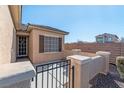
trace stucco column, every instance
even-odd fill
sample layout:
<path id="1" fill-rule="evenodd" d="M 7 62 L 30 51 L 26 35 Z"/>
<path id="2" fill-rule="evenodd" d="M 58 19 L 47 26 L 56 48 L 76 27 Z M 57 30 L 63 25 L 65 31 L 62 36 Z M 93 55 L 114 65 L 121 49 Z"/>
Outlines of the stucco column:
<path id="1" fill-rule="evenodd" d="M 104 74 L 107 74 L 109 71 L 109 57 L 111 53 L 109 52 L 99 51 L 95 53 L 97 54 L 95 55 L 99 55 L 105 58 L 105 63 L 106 61 L 105 65 L 105 69 Z"/>
<path id="2" fill-rule="evenodd" d="M 91 58 L 89 57 L 78 55 L 71 55 L 73 56 L 69 56 L 66 58 L 71 60 L 71 65 L 74 65 L 74 69 L 75 67 L 74 72 L 74 88 L 88 88 L 89 86 L 89 64 L 91 60 Z M 72 72 L 71 74 L 71 80 L 72 78 Z"/>

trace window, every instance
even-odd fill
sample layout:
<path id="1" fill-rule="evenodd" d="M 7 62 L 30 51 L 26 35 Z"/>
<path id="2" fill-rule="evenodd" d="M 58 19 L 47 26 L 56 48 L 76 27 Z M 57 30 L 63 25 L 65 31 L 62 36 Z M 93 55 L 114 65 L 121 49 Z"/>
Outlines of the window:
<path id="1" fill-rule="evenodd" d="M 105 42 L 103 40 L 103 37 L 99 37 L 98 39 L 97 37 L 97 42 L 101 43 Z"/>
<path id="2" fill-rule="evenodd" d="M 110 36 L 108 39 L 108 42 L 111 42 L 112 40 L 112 38 Z"/>
<path id="3" fill-rule="evenodd" d="M 20 57 L 27 56 L 27 37 L 25 36 L 18 36 L 17 39 L 17 45 L 18 43 L 17 50 L 18 48 L 17 53 L 17 57 Z"/>
<path id="4" fill-rule="evenodd" d="M 43 36 L 39 36 L 42 38 L 39 38 L 43 40 L 40 40 L 40 47 L 41 51 L 39 52 L 56 52 L 61 51 L 62 43 L 61 38 L 53 37 Z"/>

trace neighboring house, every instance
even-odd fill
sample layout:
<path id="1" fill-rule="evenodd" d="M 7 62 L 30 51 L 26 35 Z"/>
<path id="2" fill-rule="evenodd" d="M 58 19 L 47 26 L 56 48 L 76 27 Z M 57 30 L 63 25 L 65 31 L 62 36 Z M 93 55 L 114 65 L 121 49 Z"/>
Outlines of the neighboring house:
<path id="1" fill-rule="evenodd" d="M 0 12 L 2 13 L 0 16 L 0 26 L 1 24 L 0 31 L 1 31 L 0 34 L 2 35 L 0 38 L 1 39 L 0 46 L 1 44 L 0 51 L 1 51 L 0 56 L 0 62 L 4 63 L 8 63 L 15 62 L 20 58 L 26 58 L 30 59 L 32 63 L 39 63 L 46 62 L 54 60 L 56 60 L 64 58 L 64 36 L 68 34 L 69 33 L 58 29 L 47 26 L 31 24 L 26 25 L 22 25 L 21 21 L 22 19 L 22 7 L 17 5 L 12 5 L 14 6 L 0 6 Z"/>
<path id="2" fill-rule="evenodd" d="M 122 37 L 120 42 L 123 43 L 124 43 L 124 37 Z"/>
<path id="3" fill-rule="evenodd" d="M 108 43 L 115 42 L 119 42 L 119 37 L 117 35 L 106 33 L 99 35 L 96 36 L 96 42 L 99 43 Z"/>

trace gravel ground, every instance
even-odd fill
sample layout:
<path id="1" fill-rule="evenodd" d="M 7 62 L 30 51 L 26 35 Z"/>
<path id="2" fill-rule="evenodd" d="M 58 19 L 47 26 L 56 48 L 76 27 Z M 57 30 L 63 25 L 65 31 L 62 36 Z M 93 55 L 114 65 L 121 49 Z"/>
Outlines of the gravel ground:
<path id="1" fill-rule="evenodd" d="M 101 73 L 97 75 L 91 80 L 90 80 L 89 84 L 90 83 L 91 88 L 124 88 L 124 80 L 121 80 L 118 73 L 115 65 L 110 64 L 110 68 L 109 66 L 110 70 L 109 73 L 107 75 L 101 74 Z"/>

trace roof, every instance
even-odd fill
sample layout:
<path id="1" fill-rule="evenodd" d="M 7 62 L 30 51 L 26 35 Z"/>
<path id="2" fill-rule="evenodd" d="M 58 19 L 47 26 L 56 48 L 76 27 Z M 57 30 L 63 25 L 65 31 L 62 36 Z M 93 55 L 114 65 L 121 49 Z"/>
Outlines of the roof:
<path id="1" fill-rule="evenodd" d="M 114 34 L 105 33 L 103 34 L 98 35 L 95 37 L 106 36 L 113 36 L 117 38 L 120 38 L 118 36 Z"/>
<path id="2" fill-rule="evenodd" d="M 69 34 L 70 33 L 65 31 L 52 27 L 43 25 L 33 24 L 28 23 L 27 28 L 30 26 L 32 26 L 40 28 L 46 29 L 54 31 L 58 33 L 61 33 L 65 35 Z"/>

